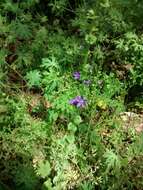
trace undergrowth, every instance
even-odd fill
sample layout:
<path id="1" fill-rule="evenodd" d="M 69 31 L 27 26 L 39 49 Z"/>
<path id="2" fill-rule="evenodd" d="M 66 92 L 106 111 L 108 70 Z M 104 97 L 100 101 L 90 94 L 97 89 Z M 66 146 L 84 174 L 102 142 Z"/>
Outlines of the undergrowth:
<path id="1" fill-rule="evenodd" d="M 119 115 L 129 110 L 141 115 L 143 106 L 142 100 L 143 84 L 143 39 L 142 30 L 143 2 L 136 0 L 99 0 L 79 1 L 61 0 L 50 1 L 32 0 L 1 0 L 0 5 L 0 153 L 0 189 L 5 190 L 62 190 L 66 189 L 89 190 L 99 189 L 104 190 L 143 190 L 143 139 L 143 132 L 138 133 L 134 128 L 125 129 Z"/>

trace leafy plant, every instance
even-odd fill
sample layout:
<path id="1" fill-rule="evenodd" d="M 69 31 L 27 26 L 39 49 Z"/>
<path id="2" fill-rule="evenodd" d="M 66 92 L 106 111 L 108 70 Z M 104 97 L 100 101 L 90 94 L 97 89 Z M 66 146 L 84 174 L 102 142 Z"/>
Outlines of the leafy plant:
<path id="1" fill-rule="evenodd" d="M 0 137 L 1 141 L 0 170 L 0 187 L 15 190 L 24 189 L 28 190 L 37 189 L 47 190 L 88 189 L 115 190 L 122 189 L 127 190 L 142 189 L 143 174 L 142 161 L 143 154 L 142 145 L 142 124 L 136 129 L 129 125 L 127 119 L 123 124 L 122 115 L 129 112 L 129 108 L 140 117 L 142 112 L 142 68 L 143 46 L 142 27 L 143 5 L 142 1 L 134 0 L 104 0 L 88 1 L 80 0 L 76 1 L 60 0 L 51 1 L 30 0 L 26 1 L 2 0 L 0 4 L 0 115 Z"/>
<path id="2" fill-rule="evenodd" d="M 31 71 L 26 74 L 26 78 L 28 82 L 27 83 L 29 87 L 33 87 L 34 86 L 39 87 L 40 86 L 41 78 L 40 72 L 36 70 L 32 71 Z"/>

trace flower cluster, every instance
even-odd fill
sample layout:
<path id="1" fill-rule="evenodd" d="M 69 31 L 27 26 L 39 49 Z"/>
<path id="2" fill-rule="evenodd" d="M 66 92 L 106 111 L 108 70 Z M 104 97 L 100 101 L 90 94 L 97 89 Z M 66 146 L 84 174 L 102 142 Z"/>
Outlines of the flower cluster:
<path id="1" fill-rule="evenodd" d="M 73 73 L 73 76 L 75 80 L 80 80 L 80 78 L 81 76 L 79 71 L 77 71 Z M 85 80 L 82 82 L 86 85 L 90 85 L 91 84 L 91 80 Z"/>
<path id="2" fill-rule="evenodd" d="M 75 98 L 70 100 L 69 102 L 70 104 L 75 106 L 79 108 L 80 107 L 85 107 L 86 103 L 86 99 L 81 96 L 79 96 L 75 97 Z M 77 71 L 73 73 L 73 76 L 75 80 L 80 80 L 80 76 L 81 78 L 80 73 L 81 72 Z M 82 80 L 83 84 L 87 85 L 88 87 L 91 83 L 91 80 L 83 80 L 83 82 Z"/>
<path id="3" fill-rule="evenodd" d="M 79 96 L 75 97 L 75 98 L 70 100 L 69 102 L 70 104 L 75 106 L 78 107 L 84 107 L 86 105 L 86 101 L 82 96 Z"/>

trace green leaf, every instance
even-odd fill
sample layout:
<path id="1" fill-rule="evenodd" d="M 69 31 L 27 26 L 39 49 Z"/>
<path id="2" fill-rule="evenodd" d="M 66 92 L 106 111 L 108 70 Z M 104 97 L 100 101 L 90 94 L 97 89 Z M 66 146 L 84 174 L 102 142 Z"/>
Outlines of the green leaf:
<path id="1" fill-rule="evenodd" d="M 73 123 L 69 123 L 68 126 L 68 130 L 72 132 L 76 132 L 77 128 Z"/>
<path id="2" fill-rule="evenodd" d="M 73 142 L 74 144 L 75 139 L 74 135 L 67 135 L 66 138 L 67 141 L 72 144 Z"/>
<path id="3" fill-rule="evenodd" d="M 6 52 L 4 50 L 0 50 L 0 65 L 6 64 L 5 63 Z"/>
<path id="4" fill-rule="evenodd" d="M 32 37 L 32 31 L 30 27 L 30 25 L 21 23 L 17 21 L 12 21 L 10 25 L 10 30 L 12 35 L 16 38 L 18 37 L 19 38 L 24 39 L 28 39 Z"/>
<path id="5" fill-rule="evenodd" d="M 77 125 L 79 125 L 82 121 L 81 117 L 78 115 L 77 115 L 74 120 L 74 123 Z"/>
<path id="6" fill-rule="evenodd" d="M 17 13 L 18 9 L 19 11 L 18 4 L 19 3 L 14 3 L 11 1 L 6 1 L 8 2 L 4 3 L 4 10 L 6 11 L 10 11 L 14 13 Z"/>
<path id="7" fill-rule="evenodd" d="M 57 60 L 56 61 L 55 57 L 50 58 L 52 59 L 47 58 L 43 58 L 42 61 L 42 67 L 46 68 L 47 69 L 58 69 L 59 68 Z"/>
<path id="8" fill-rule="evenodd" d="M 106 8 L 110 7 L 110 3 L 109 0 L 105 0 L 104 3 L 100 3 L 100 5 L 105 8 Z"/>
<path id="9" fill-rule="evenodd" d="M 30 87 L 34 86 L 38 86 L 39 87 L 40 86 L 41 78 L 40 72 L 36 70 L 35 70 L 28 72 L 26 76 L 26 78 L 28 82 L 28 86 Z"/>
<path id="10" fill-rule="evenodd" d="M 97 39 L 96 36 L 95 36 L 92 34 L 87 34 L 85 37 L 85 41 L 89 44 L 91 45 L 95 43 L 96 43 Z"/>
<path id="11" fill-rule="evenodd" d="M 107 150 L 104 155 L 104 158 L 106 158 L 107 171 L 111 170 L 109 169 L 115 169 L 113 170 L 119 171 L 119 170 L 121 166 L 120 160 L 119 156 L 115 154 L 112 150 Z"/>
<path id="12" fill-rule="evenodd" d="M 106 104 L 105 100 L 99 99 L 97 101 L 97 106 L 101 109 L 105 110 L 107 107 L 107 102 Z"/>
<path id="13" fill-rule="evenodd" d="M 49 175 L 51 171 L 51 169 L 49 161 L 43 162 L 42 160 L 39 164 L 39 167 L 37 171 L 40 176 L 44 178 L 48 176 L 49 176 Z"/>
<path id="14" fill-rule="evenodd" d="M 52 189 L 52 184 L 50 179 L 49 179 L 45 181 L 42 187 L 42 190 L 52 190 L 53 188 Z"/>

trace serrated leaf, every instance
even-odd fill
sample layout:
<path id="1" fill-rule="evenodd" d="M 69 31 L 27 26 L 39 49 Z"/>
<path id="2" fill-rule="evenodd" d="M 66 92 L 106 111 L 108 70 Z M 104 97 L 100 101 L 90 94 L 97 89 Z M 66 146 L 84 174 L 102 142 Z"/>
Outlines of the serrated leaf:
<path id="1" fill-rule="evenodd" d="M 50 164 L 49 161 L 43 162 L 43 161 L 39 163 L 39 167 L 37 171 L 40 176 L 44 178 L 48 176 L 50 174 L 51 170 Z"/>
<path id="2" fill-rule="evenodd" d="M 36 70 L 35 70 L 28 72 L 26 76 L 27 82 L 28 80 L 28 85 L 29 87 L 36 86 L 40 86 L 41 78 L 40 72 Z"/>
<path id="3" fill-rule="evenodd" d="M 58 68 L 58 64 L 56 59 L 55 58 L 55 57 L 50 58 L 52 59 L 48 58 L 43 58 L 42 61 L 42 67 L 50 69 L 56 68 L 57 69 Z"/>
<path id="4" fill-rule="evenodd" d="M 31 29 L 29 25 L 18 22 L 15 22 L 13 21 L 10 26 L 10 28 L 12 32 L 15 37 L 18 37 L 22 39 L 28 39 L 32 37 L 32 33 Z"/>
<path id="5" fill-rule="evenodd" d="M 107 150 L 104 155 L 104 158 L 106 158 L 107 171 L 111 170 L 109 169 L 119 170 L 121 166 L 120 160 L 118 155 L 117 155 L 111 150 Z"/>

